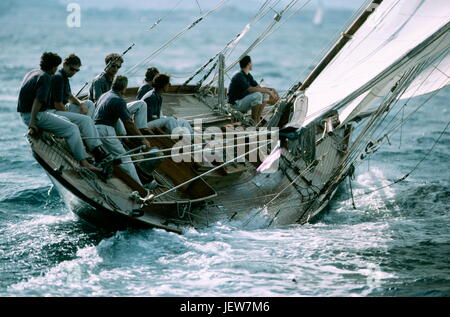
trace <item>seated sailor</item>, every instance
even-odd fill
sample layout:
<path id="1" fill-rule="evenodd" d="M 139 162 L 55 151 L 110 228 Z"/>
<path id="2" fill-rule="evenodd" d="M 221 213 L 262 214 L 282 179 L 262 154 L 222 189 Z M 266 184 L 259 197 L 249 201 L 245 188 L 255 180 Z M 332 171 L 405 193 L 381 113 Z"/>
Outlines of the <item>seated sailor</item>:
<path id="1" fill-rule="evenodd" d="M 159 70 L 155 67 L 149 67 L 146 72 L 145 75 L 144 83 L 139 87 L 137 94 L 136 100 L 140 100 L 147 92 L 153 89 L 153 80 L 156 75 L 159 74 Z"/>
<path id="2" fill-rule="evenodd" d="M 124 61 L 121 55 L 112 52 L 105 57 L 105 62 L 106 66 L 104 72 L 95 77 L 89 90 L 89 99 L 94 102 L 98 102 L 101 95 L 110 91 L 114 79 Z M 132 117 L 145 118 L 142 114 L 147 107 L 143 101 L 138 100 L 133 102 L 129 102 L 127 105 L 128 110 Z M 118 135 L 126 135 L 127 131 L 119 119 L 115 128 Z M 146 128 L 146 124 L 145 120 L 140 121 L 135 118 L 135 123 L 139 129 Z M 98 104 L 95 106 L 98 107 Z"/>
<path id="3" fill-rule="evenodd" d="M 51 75 L 55 74 L 57 67 L 61 64 L 62 60 L 56 53 L 46 52 L 41 56 L 40 68 L 28 72 L 23 79 L 19 94 L 17 110 L 20 114 L 24 123 L 29 127 L 29 135 L 35 137 L 39 135 L 41 129 L 53 133 L 55 136 L 64 138 L 75 159 L 79 162 L 81 166 L 95 171 L 101 171 L 102 170 L 90 164 L 87 160 L 88 155 L 85 151 L 78 126 L 66 118 L 48 110 L 51 92 Z"/>
<path id="4" fill-rule="evenodd" d="M 176 127 L 186 128 L 189 133 L 193 134 L 193 130 L 191 126 L 188 121 L 181 119 L 177 119 L 173 117 L 167 117 L 162 115 L 162 93 L 167 92 L 170 85 L 170 79 L 169 75 L 165 74 L 159 74 L 154 77 L 153 83 L 153 89 L 145 94 L 141 99 L 141 100 L 145 101 L 147 108 L 147 117 L 148 125 L 147 125 L 149 129 L 157 128 L 161 128 L 165 130 L 170 134 Z"/>
<path id="5" fill-rule="evenodd" d="M 79 113 L 82 112 L 87 113 L 91 111 L 93 115 L 94 105 L 92 101 L 88 100 L 84 102 L 80 102 L 76 97 L 72 95 L 69 80 L 75 73 L 79 71 L 81 64 L 80 60 L 76 55 L 72 54 L 65 58 L 62 68 L 58 70 L 52 78 L 51 96 L 51 100 L 48 111 L 60 116 L 67 118 L 71 122 L 78 126 L 82 137 L 88 137 L 85 141 L 88 149 L 94 156 L 97 163 L 98 163 L 109 155 L 101 147 L 102 143 L 99 136 L 91 116 Z M 72 102 L 72 104 L 68 104 L 68 100 Z"/>
<path id="6" fill-rule="evenodd" d="M 118 54 L 114 53 L 110 53 L 105 58 L 105 62 L 106 66 L 105 70 L 94 78 L 89 89 L 88 99 L 95 103 L 99 99 L 101 95 L 110 90 L 114 79 L 123 62 L 123 58 Z"/>
<path id="7" fill-rule="evenodd" d="M 236 109 L 245 114 L 251 108 L 251 116 L 254 122 L 257 124 L 262 120 L 261 116 L 266 103 L 274 104 L 278 99 L 279 97 L 275 89 L 267 87 L 261 87 L 254 79 L 250 73 L 253 65 L 250 56 L 247 55 L 241 59 L 239 63 L 241 70 L 234 75 L 231 80 L 228 91 L 228 95 L 229 103 Z M 263 94 L 268 94 L 270 97 L 268 101 L 263 101 L 264 97 Z"/>
<path id="8" fill-rule="evenodd" d="M 132 117 L 127 108 L 126 102 L 122 97 L 127 88 L 128 80 L 126 76 L 117 76 L 113 82 L 111 90 L 101 96 L 97 103 L 95 118 L 95 122 L 98 133 L 102 137 L 113 137 L 117 135 L 114 127 L 117 125 L 117 121 L 121 120 L 128 135 L 142 135 L 139 130 L 139 126 L 134 123 Z M 120 156 L 126 152 L 120 140 L 116 138 L 102 138 L 104 147 L 114 156 Z M 138 183 L 142 185 L 132 161 L 129 156 L 121 159 L 122 162 L 121 167 Z M 143 112 L 139 113 L 138 117 L 135 116 L 135 120 L 146 121 L 146 107 Z M 143 137 L 140 142 L 149 149 L 151 144 Z"/>
<path id="9" fill-rule="evenodd" d="M 67 110 L 74 113 L 78 113 L 86 115 L 92 118 L 95 108 L 94 103 L 90 100 L 80 101 L 77 97 L 72 94 L 69 79 L 73 77 L 76 73 L 80 71 L 81 61 L 79 57 L 74 54 L 71 54 L 65 58 L 63 62 L 63 67 L 58 70 L 52 77 L 52 96 L 55 101 L 56 98 L 58 102 L 62 103 L 61 107 L 55 108 L 58 110 L 63 111 Z"/>

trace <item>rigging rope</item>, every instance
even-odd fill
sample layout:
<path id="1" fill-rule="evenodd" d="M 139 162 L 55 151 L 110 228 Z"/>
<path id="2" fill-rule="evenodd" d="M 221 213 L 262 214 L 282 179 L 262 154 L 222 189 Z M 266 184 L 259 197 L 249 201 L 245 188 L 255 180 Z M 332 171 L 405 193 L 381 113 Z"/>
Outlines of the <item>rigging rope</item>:
<path id="1" fill-rule="evenodd" d="M 139 67 L 146 63 L 150 61 L 159 54 L 176 40 L 189 30 L 191 29 L 208 16 L 212 13 L 223 7 L 225 3 L 230 0 L 221 0 L 218 5 L 201 16 L 187 26 L 170 39 L 159 48 L 154 51 L 148 56 L 131 68 L 123 74 L 126 75 L 131 76 L 136 73 Z"/>
<path id="2" fill-rule="evenodd" d="M 400 79 L 390 97 L 380 106 L 372 117 L 372 118 L 354 142 L 353 145 L 349 151 L 341 166 L 330 179 L 330 184 L 337 183 L 342 176 L 345 177 L 344 172 L 352 165 L 356 158 L 354 155 L 360 153 L 362 147 L 368 145 L 362 142 L 362 138 L 366 137 L 370 137 L 369 132 L 372 131 L 370 134 L 374 134 L 379 126 L 375 124 L 379 119 L 383 121 L 386 117 L 382 118 L 381 114 L 383 114 L 388 107 L 394 102 L 394 106 L 398 103 L 400 96 L 404 93 L 419 72 L 420 73 L 427 66 L 425 62 L 424 62 L 406 72 L 401 80 Z M 407 178 L 426 158 L 425 156 L 413 169 L 413 170 L 391 184 L 378 188 L 376 191 L 400 182 Z M 402 126 L 409 117 L 434 96 L 438 92 L 436 91 L 435 93 L 411 113 L 400 123 Z M 378 142 L 380 142 L 396 129 L 400 126 L 398 125 L 393 129 L 392 129 L 381 138 Z M 435 143 L 428 153 L 429 154 L 435 146 L 440 138 L 444 133 L 450 123 L 449 122 L 439 138 Z M 328 189 L 325 193 L 330 191 L 331 186 L 328 186 Z"/>
<path id="3" fill-rule="evenodd" d="M 214 144 L 234 142 L 236 140 L 244 139 L 249 138 L 253 138 L 253 139 L 258 136 L 267 136 L 265 132 L 264 134 L 259 134 L 247 135 L 242 137 L 232 138 L 224 138 L 226 139 L 221 138 L 217 140 L 211 140 L 207 142 L 201 143 L 187 144 L 183 146 L 178 147 L 174 147 L 163 149 L 159 149 L 156 151 L 150 151 L 131 155 L 129 157 L 151 154 L 168 151 L 187 148 L 185 147 L 190 146 L 196 147 L 206 145 L 212 145 Z M 245 143 L 238 143 L 236 146 L 248 144 L 248 143 L 243 142 Z"/>
<path id="4" fill-rule="evenodd" d="M 400 178 L 391 183 L 381 187 L 375 189 L 355 196 L 355 197 L 359 197 L 371 194 L 372 193 L 391 186 L 395 184 L 399 183 L 403 181 L 413 173 L 420 165 L 423 161 L 425 161 L 430 154 L 434 149 L 435 147 L 439 142 L 441 138 L 445 133 L 447 129 L 450 124 L 449 120 L 437 139 L 435 141 L 432 146 L 422 158 L 413 168 L 413 169 Z"/>
<path id="5" fill-rule="evenodd" d="M 249 154 L 259 149 L 264 146 L 267 146 L 267 144 L 264 144 L 254 149 L 225 162 L 224 163 L 209 170 L 197 176 L 174 187 L 167 191 L 155 196 L 154 199 L 160 198 L 160 197 L 178 189 L 204 176 L 205 176 L 222 167 Z"/>
<path id="6" fill-rule="evenodd" d="M 376 122 L 380 119 L 386 108 L 394 102 L 400 94 L 401 95 L 405 90 L 413 79 L 415 74 L 422 65 L 420 65 L 408 71 L 399 82 L 396 88 L 383 104 L 378 109 L 366 125 L 363 130 L 348 151 L 340 166 L 331 176 L 320 193 L 320 194 L 325 197 L 336 187 L 334 185 L 338 184 L 342 177 L 347 176 L 350 167 L 356 159 L 355 154 L 357 155 L 361 152 L 360 148 L 367 145 L 362 142 L 363 138 L 367 137 L 370 131 L 377 129 Z M 347 174 L 344 174 L 346 170 Z"/>
<path id="7" fill-rule="evenodd" d="M 244 36 L 249 30 L 254 23 L 267 14 L 267 10 L 265 14 L 264 11 L 267 6 L 272 0 L 266 0 L 260 8 L 250 23 L 248 23 L 240 33 L 236 35 L 236 37 L 229 41 L 222 50 L 221 50 L 206 63 L 194 72 L 190 76 L 182 85 L 183 86 L 187 85 L 194 78 L 201 72 L 213 61 L 217 59 L 220 54 L 227 55 L 226 51 L 229 49 L 232 51 Z M 210 70 L 208 76 L 204 77 L 204 79 L 199 82 L 200 86 L 204 80 L 208 77 L 212 70 Z M 214 69 L 216 64 L 211 68 Z M 277 4 L 280 1 L 278 0 Z"/>
<path id="8" fill-rule="evenodd" d="M 173 13 L 173 12 L 180 4 L 183 0 L 179 0 L 177 4 L 164 16 L 162 18 L 158 18 L 153 24 L 150 28 L 150 30 L 151 30 L 157 26 L 162 21 L 166 18 Z"/>
<path id="9" fill-rule="evenodd" d="M 191 133 L 183 134 L 176 134 L 154 135 L 134 135 L 120 136 L 86 137 L 82 137 L 82 139 L 124 139 L 131 138 L 129 139 L 140 138 L 166 138 L 186 136 L 193 136 L 194 138 L 198 136 L 213 136 L 218 134 L 221 135 L 237 135 L 242 134 L 247 135 L 243 137 L 234 138 L 236 139 L 245 138 L 246 136 L 264 135 L 269 134 L 276 133 L 279 131 L 277 130 L 272 131 L 269 130 L 265 131 L 244 131 L 226 132 L 208 133 L 196 134 L 198 133 L 190 134 Z"/>
<path id="10" fill-rule="evenodd" d="M 312 0 L 307 0 L 305 3 L 286 19 L 274 30 L 272 30 L 277 23 L 282 19 L 283 15 L 293 8 L 300 0 L 291 0 L 280 12 L 275 15 L 271 22 L 257 39 L 240 55 L 238 59 L 233 62 L 225 69 L 225 73 L 228 73 L 239 61 L 256 47 L 260 44 L 270 35 L 282 25 L 291 17 L 306 6 Z M 214 78 L 206 85 L 210 86 L 218 79 L 215 75 Z"/>
<path id="11" fill-rule="evenodd" d="M 327 152 L 315 161 L 312 162 L 300 173 L 286 186 L 280 191 L 268 202 L 264 204 L 264 208 L 260 208 L 257 212 L 244 223 L 244 227 L 248 225 L 252 219 L 253 219 L 272 203 L 287 189 L 295 183 L 300 177 L 304 176 L 304 174 L 312 170 L 312 168 L 316 166 L 317 162 L 321 161 L 329 152 Z M 272 223 L 278 214 L 279 212 L 275 215 L 274 215 L 270 222 L 271 223 Z M 300 205 L 304 204 L 306 203 L 300 203 Z"/>
<path id="12" fill-rule="evenodd" d="M 409 97 L 403 106 L 405 108 L 412 99 L 417 92 L 433 73 L 436 69 L 436 68 L 428 74 L 418 86 L 414 92 L 411 97 Z M 416 112 L 430 100 L 439 92 L 439 90 L 435 90 L 437 91 L 432 92 L 428 98 L 414 110 L 406 117 L 406 121 L 407 120 Z M 386 128 L 388 128 L 390 124 L 394 121 L 395 117 L 402 111 L 401 107 L 399 110 L 390 121 L 386 126 Z M 390 134 L 398 128 L 398 124 L 392 128 L 389 132 L 385 133 L 384 135 Z M 438 64 L 443 60 L 443 59 L 440 60 Z M 405 121 L 404 117 L 402 120 Z M 445 58 L 445 55 L 442 57 Z"/>
<path id="13" fill-rule="evenodd" d="M 122 163 L 125 164 L 134 163 L 147 161 L 158 160 L 167 158 L 171 158 L 190 154 L 201 153 L 207 151 L 213 151 L 222 149 L 233 148 L 241 147 L 247 145 L 257 144 L 261 143 L 261 141 L 257 141 L 255 142 L 251 142 L 228 146 L 211 148 L 210 149 L 202 148 L 201 150 L 197 150 L 170 155 L 167 155 L 155 157 L 140 159 L 128 162 Z M 140 154 L 134 154 L 123 156 L 121 157 L 131 157 L 140 156 L 144 154 L 142 153 L 138 153 Z M 151 153 L 156 153 L 159 151 L 155 151 Z M 184 148 L 179 148 L 182 149 Z"/>
<path id="14" fill-rule="evenodd" d="M 277 198 L 288 188 L 295 183 L 296 180 L 301 177 L 304 176 L 305 173 L 309 171 L 315 166 L 316 166 L 317 162 L 322 160 L 329 152 L 327 152 L 318 159 L 312 162 L 298 175 L 283 189 L 272 199 L 266 204 L 265 205 L 266 207 L 270 204 Z"/>
<path id="15" fill-rule="evenodd" d="M 386 100 L 377 110 L 366 125 L 363 130 L 348 151 L 348 153 L 335 177 L 338 177 L 343 171 L 347 169 L 361 152 L 363 147 L 365 147 L 371 132 L 373 134 L 378 127 L 377 122 L 383 119 L 381 116 L 392 103 L 398 101 L 398 97 L 401 96 L 415 77 L 416 74 L 421 71 L 421 67 L 424 65 L 419 65 L 407 71 L 404 75 L 399 81 L 394 91 L 392 91 L 390 96 L 386 96 Z M 362 142 L 364 138 L 366 138 L 366 142 Z"/>

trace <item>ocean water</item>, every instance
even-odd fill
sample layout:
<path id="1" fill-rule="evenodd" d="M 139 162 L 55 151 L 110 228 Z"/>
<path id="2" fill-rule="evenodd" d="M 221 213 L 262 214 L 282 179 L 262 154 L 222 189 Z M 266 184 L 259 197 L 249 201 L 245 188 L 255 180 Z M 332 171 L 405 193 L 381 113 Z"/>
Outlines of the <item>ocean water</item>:
<path id="1" fill-rule="evenodd" d="M 245 228 L 239 223 L 215 223 L 203 230 L 188 229 L 183 236 L 159 230 L 129 230 L 106 235 L 87 227 L 68 211 L 43 170 L 34 160 L 25 140 L 26 128 L 15 111 L 18 91 L 23 74 L 38 65 L 42 51 L 56 51 L 62 56 L 75 52 L 82 58 L 83 70 L 71 80 L 72 90 L 76 91 L 103 69 L 103 57 L 110 52 L 122 52 L 132 44 L 137 44 L 126 56 L 122 73 L 150 54 L 192 21 L 198 12 L 180 11 L 98 10 L 82 10 L 81 28 L 68 28 L 66 7 L 50 1 L 3 1 L 0 5 L 0 140 L 0 296 L 450 296 L 450 179 L 448 170 L 450 159 L 450 131 L 445 132 L 432 152 L 427 153 L 450 119 L 449 107 L 450 89 L 444 89 L 422 107 L 391 140 L 391 145 L 385 146 L 357 169 L 353 186 L 356 209 L 352 207 L 348 183 L 343 183 L 326 212 L 312 224 L 269 228 Z M 322 25 L 312 25 L 314 11 L 301 11 L 252 52 L 255 77 L 282 91 L 303 77 L 352 16 L 351 10 L 326 10 Z M 209 59 L 242 29 L 252 17 L 250 13 L 227 7 L 200 23 L 145 66 L 155 65 L 161 70 L 173 74 L 173 82 L 182 82 L 190 73 Z M 235 57 L 259 34 L 270 19 L 264 18 L 235 51 Z M 368 191 L 388 184 L 409 172 L 426 155 L 426 160 L 405 181 L 367 195 Z M 138 85 L 144 72 L 142 67 L 130 83 Z M 155 29 L 149 28 L 159 17 L 165 17 Z M 426 100 L 423 96 L 410 102 L 417 105 Z"/>

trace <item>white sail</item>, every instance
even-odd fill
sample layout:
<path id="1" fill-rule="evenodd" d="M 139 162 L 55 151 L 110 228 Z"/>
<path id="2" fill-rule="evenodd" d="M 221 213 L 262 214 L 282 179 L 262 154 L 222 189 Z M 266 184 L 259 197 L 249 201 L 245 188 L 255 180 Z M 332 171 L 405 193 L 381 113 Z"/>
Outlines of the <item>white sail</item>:
<path id="1" fill-rule="evenodd" d="M 450 56 L 447 49 L 442 56 L 435 57 L 434 53 L 441 51 L 442 46 L 438 49 L 433 51 L 434 46 L 425 50 L 396 71 L 392 73 L 384 80 L 373 86 L 374 87 L 361 95 L 350 103 L 340 108 L 338 112 L 341 125 L 365 112 L 370 113 L 375 111 L 377 107 L 396 84 L 401 77 L 402 73 L 416 63 L 420 62 L 424 57 L 429 57 L 423 63 L 429 66 L 417 73 L 414 80 L 408 84 L 409 88 L 399 96 L 399 99 L 406 99 L 426 94 L 441 89 L 449 84 L 449 79 L 448 75 Z M 450 41 L 450 35 L 447 33 L 446 41 Z"/>
<path id="2" fill-rule="evenodd" d="M 355 116 L 362 111 L 390 89 L 405 71 L 426 60 L 434 61 L 438 56 L 444 56 L 444 66 L 448 64 L 447 56 L 450 43 L 450 37 L 448 27 L 450 16 L 450 0 L 384 0 L 369 17 L 332 61 L 326 67 L 306 90 L 305 94 L 309 101 L 306 119 L 303 123 L 303 127 L 334 107 L 340 110 L 340 117 L 344 120 Z M 438 88 L 435 84 L 429 84 L 427 89 L 422 89 L 422 93 Z M 294 121 L 288 125 L 300 127 Z"/>
<path id="3" fill-rule="evenodd" d="M 321 1 L 318 1 L 317 4 L 317 6 L 313 20 L 313 24 L 316 25 L 321 25 L 323 21 L 323 17 L 324 13 L 323 5 Z"/>
<path id="4" fill-rule="evenodd" d="M 402 94 L 401 99 L 405 99 L 425 94 L 444 88 L 450 84 L 450 55 L 447 50 L 443 59 L 439 60 L 435 63 L 433 63 L 422 72 L 410 85 L 406 92 Z"/>

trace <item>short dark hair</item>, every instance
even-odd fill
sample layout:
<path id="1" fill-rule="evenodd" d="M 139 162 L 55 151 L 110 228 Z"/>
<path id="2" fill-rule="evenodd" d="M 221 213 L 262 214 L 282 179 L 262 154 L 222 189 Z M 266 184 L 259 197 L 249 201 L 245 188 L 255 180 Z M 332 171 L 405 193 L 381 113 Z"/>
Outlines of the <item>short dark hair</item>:
<path id="1" fill-rule="evenodd" d="M 250 56 L 247 55 L 243 57 L 239 62 L 241 68 L 245 68 L 251 61 L 251 60 Z"/>
<path id="2" fill-rule="evenodd" d="M 105 64 L 107 65 L 112 61 L 119 62 L 123 63 L 124 61 L 122 57 L 119 54 L 115 53 L 109 53 L 105 58 Z"/>
<path id="3" fill-rule="evenodd" d="M 159 74 L 159 70 L 155 67 L 149 67 L 146 72 L 145 75 L 145 80 L 148 81 L 153 81 L 154 77 L 158 74 Z"/>
<path id="4" fill-rule="evenodd" d="M 128 84 L 128 80 L 126 76 L 119 75 L 114 78 L 112 85 L 112 90 L 119 92 L 123 91 L 127 86 Z"/>
<path id="5" fill-rule="evenodd" d="M 44 71 L 48 71 L 55 67 L 59 66 L 61 64 L 62 60 L 60 56 L 55 53 L 49 52 L 44 52 L 41 57 L 40 64 L 40 68 Z"/>
<path id="6" fill-rule="evenodd" d="M 156 89 L 161 89 L 165 87 L 166 85 L 170 83 L 170 76 L 167 74 L 162 74 L 160 73 L 155 76 L 153 80 L 153 87 Z"/>
<path id="7" fill-rule="evenodd" d="M 70 54 L 69 56 L 65 57 L 64 62 L 64 64 L 69 65 L 73 65 L 71 66 L 77 65 L 81 66 L 81 61 L 79 57 L 74 54 Z"/>

